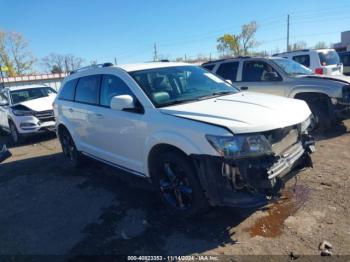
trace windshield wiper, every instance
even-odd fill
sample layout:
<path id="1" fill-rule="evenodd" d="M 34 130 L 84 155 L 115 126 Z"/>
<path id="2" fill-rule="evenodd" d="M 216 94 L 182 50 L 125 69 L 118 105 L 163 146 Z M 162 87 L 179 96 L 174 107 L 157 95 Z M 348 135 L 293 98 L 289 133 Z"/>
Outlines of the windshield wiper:
<path id="1" fill-rule="evenodd" d="M 161 104 L 157 107 L 163 107 L 173 105 L 185 103 L 196 101 L 199 101 L 199 99 L 197 98 L 193 99 L 189 99 L 179 100 L 175 100 L 167 103 Z"/>
<path id="2" fill-rule="evenodd" d="M 224 95 L 228 94 L 235 93 L 234 91 L 218 91 L 211 94 L 214 96 L 220 95 Z"/>

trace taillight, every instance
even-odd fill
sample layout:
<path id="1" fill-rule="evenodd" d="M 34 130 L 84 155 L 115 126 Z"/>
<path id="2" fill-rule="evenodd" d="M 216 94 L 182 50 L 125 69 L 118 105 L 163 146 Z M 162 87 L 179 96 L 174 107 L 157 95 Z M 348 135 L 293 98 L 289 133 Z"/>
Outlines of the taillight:
<path id="1" fill-rule="evenodd" d="M 323 75 L 321 74 L 323 74 L 323 68 L 316 68 L 315 70 L 315 74 Z"/>

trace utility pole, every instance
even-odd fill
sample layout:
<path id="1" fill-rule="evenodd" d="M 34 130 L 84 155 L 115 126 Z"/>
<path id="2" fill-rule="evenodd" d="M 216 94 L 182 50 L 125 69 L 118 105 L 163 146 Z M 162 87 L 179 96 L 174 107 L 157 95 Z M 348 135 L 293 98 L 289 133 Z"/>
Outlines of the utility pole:
<path id="1" fill-rule="evenodd" d="M 117 60 L 115 56 L 114 59 L 114 64 L 117 65 Z"/>
<path id="2" fill-rule="evenodd" d="M 287 18 L 287 49 L 286 49 L 288 53 L 290 51 L 289 40 L 289 35 L 290 21 L 290 16 L 288 13 Z"/>
<path id="3" fill-rule="evenodd" d="M 153 62 L 158 61 L 158 55 L 157 46 L 155 42 L 154 45 L 154 56 L 153 61 L 155 61 Z"/>

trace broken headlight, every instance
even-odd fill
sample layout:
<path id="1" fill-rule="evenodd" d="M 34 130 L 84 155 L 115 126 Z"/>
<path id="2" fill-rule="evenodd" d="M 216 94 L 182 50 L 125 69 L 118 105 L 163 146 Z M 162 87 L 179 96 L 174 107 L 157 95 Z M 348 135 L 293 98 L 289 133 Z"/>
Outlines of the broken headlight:
<path id="1" fill-rule="evenodd" d="M 250 135 L 246 135 L 224 136 L 206 135 L 206 137 L 209 142 L 216 150 L 221 156 L 236 158 L 256 157 L 259 156 L 273 154 L 272 148 L 266 137 L 260 134 L 252 134 Z"/>
<path id="2" fill-rule="evenodd" d="M 306 132 L 312 122 L 313 120 L 314 122 L 314 116 L 311 114 L 306 120 L 301 123 L 301 131 L 302 133 Z"/>

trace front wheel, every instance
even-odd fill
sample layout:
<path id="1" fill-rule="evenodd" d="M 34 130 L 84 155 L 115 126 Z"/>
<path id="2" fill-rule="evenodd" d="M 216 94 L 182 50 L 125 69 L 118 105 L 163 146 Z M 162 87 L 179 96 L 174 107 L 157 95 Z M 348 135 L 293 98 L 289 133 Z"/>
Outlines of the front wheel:
<path id="1" fill-rule="evenodd" d="M 208 204 L 201 186 L 198 180 L 195 169 L 194 169 L 187 156 L 175 151 L 168 151 L 161 154 L 152 168 L 152 176 L 156 185 L 159 194 L 168 211 L 178 217 L 190 217 L 198 214 L 207 208 Z"/>
<path id="2" fill-rule="evenodd" d="M 310 109 L 314 117 L 313 126 L 313 130 L 316 131 L 322 132 L 326 131 L 330 129 L 332 125 L 332 121 L 328 107 L 326 101 L 320 100 L 318 101 L 314 101 L 310 103 L 309 104 Z"/>
<path id="3" fill-rule="evenodd" d="M 22 142 L 22 138 L 15 125 L 11 120 L 9 123 L 9 125 L 11 137 L 13 144 L 18 144 Z"/>

